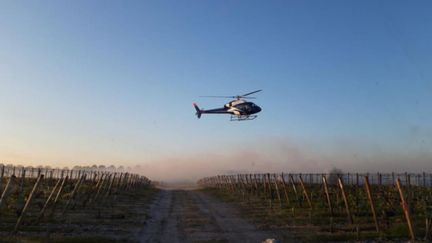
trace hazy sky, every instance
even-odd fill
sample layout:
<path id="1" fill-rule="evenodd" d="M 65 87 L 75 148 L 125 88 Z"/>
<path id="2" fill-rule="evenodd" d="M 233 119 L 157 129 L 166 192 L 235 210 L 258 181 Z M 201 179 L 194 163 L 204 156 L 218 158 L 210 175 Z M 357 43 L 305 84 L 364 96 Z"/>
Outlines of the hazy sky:
<path id="1" fill-rule="evenodd" d="M 349 170 L 431 170 L 432 122 L 432 1 L 153 1 L 3 1 L 0 5 L 0 160 L 4 163 L 62 166 L 94 164 L 141 165 L 150 173 L 157 169 L 159 178 L 168 177 L 178 169 L 182 170 L 178 177 L 233 171 L 286 170 L 325 170 L 334 165 Z M 229 116 L 204 116 L 199 120 L 194 116 L 193 101 L 205 108 L 217 107 L 229 100 L 203 99 L 199 95 L 234 95 L 256 90 L 263 89 L 255 102 L 264 109 L 256 120 L 248 122 L 229 122 Z"/>

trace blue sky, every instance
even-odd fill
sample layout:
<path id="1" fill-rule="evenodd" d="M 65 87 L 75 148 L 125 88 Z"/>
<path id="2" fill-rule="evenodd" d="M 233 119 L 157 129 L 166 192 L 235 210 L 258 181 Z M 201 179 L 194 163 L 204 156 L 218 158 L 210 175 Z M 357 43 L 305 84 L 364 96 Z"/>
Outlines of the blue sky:
<path id="1" fill-rule="evenodd" d="M 46 1 L 40 2 L 4 1 L 0 8 L 0 154 L 4 162 L 52 164 L 94 163 L 137 164 L 163 160 L 167 155 L 180 157 L 200 151 L 223 154 L 245 144 L 255 146 L 264 140 L 285 139 L 306 150 L 333 156 L 341 151 L 341 145 L 350 144 L 350 153 L 369 153 L 378 147 L 388 152 L 425 153 L 430 150 L 432 134 L 431 96 L 432 86 L 432 18 L 430 1 L 244 1 Z M 199 95 L 235 95 L 263 88 L 256 101 L 264 110 L 253 122 L 232 123 L 226 116 L 206 116 L 197 121 L 191 104 L 195 101 L 203 108 L 219 107 L 226 100 L 200 99 Z"/>

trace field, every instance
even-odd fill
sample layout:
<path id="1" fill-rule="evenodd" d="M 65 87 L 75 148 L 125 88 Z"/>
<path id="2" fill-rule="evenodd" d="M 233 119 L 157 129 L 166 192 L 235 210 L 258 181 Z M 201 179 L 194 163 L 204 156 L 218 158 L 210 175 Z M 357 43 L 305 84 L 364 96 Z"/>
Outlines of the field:
<path id="1" fill-rule="evenodd" d="M 432 214 L 432 174 L 253 174 L 224 175 L 205 178 L 198 181 L 199 189 L 189 185 L 156 189 L 147 177 L 123 172 L 80 170 L 66 170 L 42 168 L 19 168 L 1 166 L 0 171 L 1 194 L 0 203 L 0 236 L 3 242 L 201 242 L 259 242 L 272 237 L 282 242 L 352 241 L 365 240 L 392 241 L 431 241 Z"/>
<path id="2" fill-rule="evenodd" d="M 136 174 L 102 171 L 66 170 L 38 168 L 18 168 L 1 166 L 0 171 L 0 186 L 2 194 L 0 201 L 0 234 L 3 242 L 14 242 L 18 241 L 33 242 L 83 242 L 136 241 L 146 219 L 146 212 L 152 196 L 157 190 L 153 188 L 147 178 Z"/>
<path id="3" fill-rule="evenodd" d="M 420 174 L 395 174 L 390 174 L 281 174 L 246 174 L 218 176 L 201 179 L 199 183 L 205 191 L 214 195 L 218 198 L 239 206 L 242 210 L 243 216 L 250 219 L 262 229 L 270 229 L 285 230 L 294 234 L 306 241 L 368 240 L 373 239 L 403 241 L 410 240 L 431 240 L 432 204 L 432 175 L 424 173 Z"/>

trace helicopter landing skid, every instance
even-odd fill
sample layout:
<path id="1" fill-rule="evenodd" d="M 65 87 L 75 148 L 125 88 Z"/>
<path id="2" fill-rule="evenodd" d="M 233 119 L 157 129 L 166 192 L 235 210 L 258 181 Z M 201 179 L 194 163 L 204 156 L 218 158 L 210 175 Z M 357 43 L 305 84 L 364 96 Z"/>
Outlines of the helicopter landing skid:
<path id="1" fill-rule="evenodd" d="M 231 115 L 230 120 L 231 121 L 241 121 L 252 120 L 258 117 L 256 116 L 258 115 L 241 115 L 239 116 L 235 115 Z"/>

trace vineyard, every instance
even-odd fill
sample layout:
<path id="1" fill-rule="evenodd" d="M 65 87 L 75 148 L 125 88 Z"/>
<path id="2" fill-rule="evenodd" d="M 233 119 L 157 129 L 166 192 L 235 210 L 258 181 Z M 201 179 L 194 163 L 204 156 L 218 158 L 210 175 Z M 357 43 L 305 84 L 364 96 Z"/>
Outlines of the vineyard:
<path id="1" fill-rule="evenodd" d="M 16 236 L 33 239 L 62 239 L 69 236 L 71 240 L 80 241 L 79 237 L 92 238 L 130 240 L 130 236 L 136 234 L 141 228 L 145 217 L 143 208 L 147 207 L 148 199 L 154 190 L 146 177 L 131 173 L 87 170 L 67 170 L 44 168 L 17 168 L 10 166 L 0 166 L 0 187 L 1 191 L 0 206 L 0 233 L 3 237 L 3 241 L 9 241 L 14 242 Z"/>
<path id="2" fill-rule="evenodd" d="M 240 205 L 244 215 L 263 227 L 273 229 L 285 229 L 289 231 L 300 233 L 311 241 L 318 241 L 380 239 L 392 239 L 431 240 L 432 210 L 432 174 L 423 173 L 419 174 L 382 174 L 252 174 L 222 175 L 200 179 L 198 183 L 207 191 L 225 200 Z"/>
<path id="3" fill-rule="evenodd" d="M 242 216 L 253 222 L 259 232 L 283 232 L 278 235 L 283 242 L 285 235 L 290 242 L 299 239 L 307 241 L 365 240 L 369 239 L 412 240 L 432 240 L 432 174 L 423 173 L 419 174 L 379 174 L 251 174 L 223 175 L 205 178 L 197 181 L 204 191 L 169 190 L 158 194 L 156 202 L 149 211 L 150 203 L 156 191 L 148 178 L 132 173 L 102 170 L 79 169 L 75 170 L 4 166 L 0 164 L 0 235 L 5 242 L 14 242 L 18 239 L 41 241 L 79 241 L 96 242 L 123 241 L 127 242 L 148 241 L 169 235 L 163 229 L 169 229 L 191 240 L 235 238 L 235 235 L 225 235 L 224 227 L 237 227 L 236 223 L 227 224 L 227 217 L 231 217 L 229 206 L 222 206 L 217 199 L 223 199 L 226 203 L 239 206 Z M 215 231 L 206 235 L 192 233 L 210 229 Z M 253 234 L 252 226 L 248 226 L 248 236 Z M 164 228 L 168 225 L 177 225 L 173 228 Z M 221 222 L 215 224 L 211 219 L 216 219 Z M 151 222 L 147 222 L 147 218 L 156 218 Z M 232 222 L 239 222 L 235 216 Z M 204 226 L 201 222 L 210 222 Z"/>

